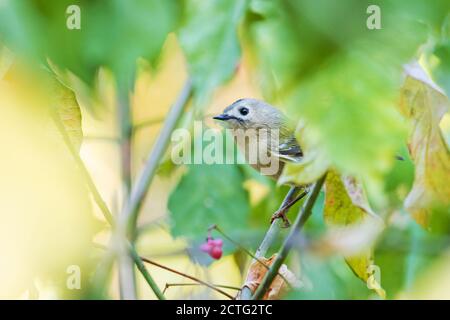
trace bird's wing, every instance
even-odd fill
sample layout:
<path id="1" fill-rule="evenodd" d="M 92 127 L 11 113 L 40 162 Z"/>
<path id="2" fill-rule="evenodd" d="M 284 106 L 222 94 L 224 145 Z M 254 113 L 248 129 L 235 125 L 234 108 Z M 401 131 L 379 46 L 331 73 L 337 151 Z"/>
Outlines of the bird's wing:
<path id="1" fill-rule="evenodd" d="M 287 161 L 292 162 L 298 162 L 302 159 L 303 155 L 303 153 L 300 146 L 294 136 L 289 137 L 286 141 L 280 143 L 278 150 L 272 151 L 273 154 L 278 157 Z"/>

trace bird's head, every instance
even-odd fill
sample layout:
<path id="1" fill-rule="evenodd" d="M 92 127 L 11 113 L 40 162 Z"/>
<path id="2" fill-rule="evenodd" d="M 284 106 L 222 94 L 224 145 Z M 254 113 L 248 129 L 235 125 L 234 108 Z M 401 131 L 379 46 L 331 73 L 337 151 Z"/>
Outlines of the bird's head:
<path id="1" fill-rule="evenodd" d="M 224 122 L 225 126 L 231 129 L 254 129 L 267 128 L 272 129 L 281 127 L 285 121 L 283 114 L 276 108 L 260 100 L 249 98 L 244 98 L 236 101 L 224 109 L 223 113 L 213 118 Z"/>

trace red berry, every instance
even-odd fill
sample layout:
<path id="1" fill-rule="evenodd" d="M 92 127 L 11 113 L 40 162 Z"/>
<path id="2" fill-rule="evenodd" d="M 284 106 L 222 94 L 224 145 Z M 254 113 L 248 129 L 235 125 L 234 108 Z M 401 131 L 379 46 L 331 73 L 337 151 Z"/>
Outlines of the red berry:
<path id="1" fill-rule="evenodd" d="M 211 250 L 210 255 L 211 257 L 215 259 L 220 259 L 222 255 L 222 249 L 218 247 L 215 247 Z"/>
<path id="2" fill-rule="evenodd" d="M 222 239 L 214 239 L 210 237 L 208 237 L 206 243 L 201 244 L 200 249 L 202 251 L 209 254 L 213 259 L 220 259 L 223 253 L 222 249 L 223 243 Z"/>

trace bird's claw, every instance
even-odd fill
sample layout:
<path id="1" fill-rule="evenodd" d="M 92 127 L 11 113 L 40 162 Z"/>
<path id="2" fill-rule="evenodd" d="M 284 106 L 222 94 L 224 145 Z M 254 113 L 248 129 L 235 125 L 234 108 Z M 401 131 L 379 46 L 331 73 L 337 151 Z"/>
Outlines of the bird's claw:
<path id="1" fill-rule="evenodd" d="M 280 209 L 273 214 L 270 221 L 271 224 L 277 219 L 281 218 L 283 220 L 283 224 L 282 226 L 283 228 L 287 228 L 290 227 L 290 222 L 286 215 L 286 210 L 282 209 Z"/>

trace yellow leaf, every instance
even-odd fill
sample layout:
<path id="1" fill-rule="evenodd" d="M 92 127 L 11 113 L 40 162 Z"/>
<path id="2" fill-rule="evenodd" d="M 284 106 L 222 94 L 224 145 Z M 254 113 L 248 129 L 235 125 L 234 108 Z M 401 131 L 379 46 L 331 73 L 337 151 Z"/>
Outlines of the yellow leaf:
<path id="1" fill-rule="evenodd" d="M 83 139 L 82 125 L 81 110 L 74 92 L 60 81 L 56 77 L 55 73 L 49 74 L 43 72 L 38 75 L 42 76 L 39 83 L 35 85 L 31 83 L 30 79 L 34 79 L 35 75 L 22 66 L 19 61 L 15 61 L 13 53 L 6 48 L 0 45 L 0 80 L 4 79 L 8 82 L 13 83 L 21 83 L 21 85 L 32 85 L 36 89 L 46 88 L 50 90 L 44 93 L 48 95 L 49 102 L 61 120 L 64 126 L 74 148 L 79 151 Z M 42 83 L 48 85 L 48 88 L 43 86 L 41 87 Z"/>
<path id="2" fill-rule="evenodd" d="M 408 144 L 410 153 L 415 165 L 415 177 L 413 186 L 404 203 L 405 207 L 412 215 L 418 223 L 425 227 L 429 226 L 431 210 L 442 207 L 444 212 L 450 213 L 450 153 L 439 125 L 442 118 L 449 109 L 450 103 L 444 92 L 432 81 L 418 63 L 405 66 L 406 78 L 401 93 L 400 108 L 406 117 L 410 119 L 412 126 Z"/>
<path id="3" fill-rule="evenodd" d="M 324 213 L 324 220 L 327 225 L 336 229 L 341 228 L 340 231 L 345 237 L 346 228 L 342 227 L 350 227 L 353 229 L 359 226 L 363 227 L 370 221 L 377 226 L 383 225 L 381 219 L 373 213 L 368 203 L 363 189 L 360 183 L 355 179 L 351 177 L 342 177 L 334 171 L 330 171 L 327 175 L 325 186 L 326 191 Z M 380 297 L 385 298 L 385 293 L 377 279 L 379 269 L 374 264 L 372 247 L 361 248 L 360 252 L 344 257 L 347 263 L 357 277 L 366 282 L 368 288 L 373 289 Z"/>
<path id="4" fill-rule="evenodd" d="M 56 131 L 47 130 L 52 122 L 48 112 L 50 101 L 42 87 L 43 80 L 27 73 L 30 86 L 14 78 L 0 81 L 0 144 L 4 151 L 0 160 L 0 251 L 2 255 L 0 266 L 0 299 L 16 299 L 22 296 L 27 288 L 38 278 L 39 297 L 44 299 L 52 297 L 77 299 L 82 296 L 88 288 L 87 283 L 82 285 L 83 290 L 71 290 L 66 286 L 67 268 L 75 264 L 86 274 L 92 274 L 96 260 L 91 259 L 95 254 L 92 247 L 92 239 L 99 227 L 94 219 L 91 200 L 84 180 L 68 153 L 65 145 Z"/>
<path id="5" fill-rule="evenodd" d="M 52 77 L 51 82 L 51 94 L 54 107 L 64 126 L 68 134 L 72 144 L 76 150 L 80 149 L 83 137 L 81 111 L 74 92 L 56 79 Z"/>

